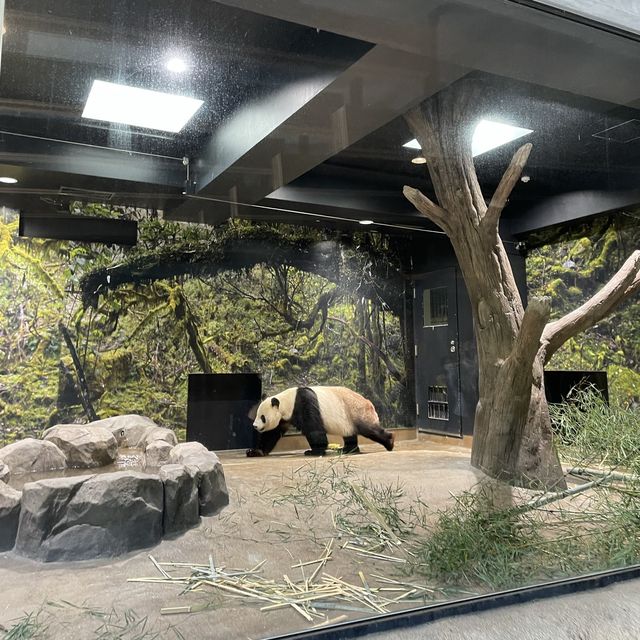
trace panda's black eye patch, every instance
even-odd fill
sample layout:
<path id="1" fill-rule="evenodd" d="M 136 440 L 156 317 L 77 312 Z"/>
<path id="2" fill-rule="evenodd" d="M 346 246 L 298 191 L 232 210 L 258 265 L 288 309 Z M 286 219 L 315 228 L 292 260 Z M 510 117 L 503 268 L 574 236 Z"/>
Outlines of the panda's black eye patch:
<path id="1" fill-rule="evenodd" d="M 266 423 L 266 419 L 264 415 L 260 415 L 262 416 L 260 417 L 263 423 Z"/>

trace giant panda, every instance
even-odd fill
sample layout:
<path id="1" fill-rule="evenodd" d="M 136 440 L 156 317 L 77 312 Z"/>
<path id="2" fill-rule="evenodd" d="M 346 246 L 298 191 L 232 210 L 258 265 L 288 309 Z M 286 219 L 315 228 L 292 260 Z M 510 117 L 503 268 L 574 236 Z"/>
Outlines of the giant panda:
<path id="1" fill-rule="evenodd" d="M 311 448 L 304 455 L 319 456 L 324 455 L 328 446 L 327 434 L 342 436 L 344 440 L 344 453 L 359 453 L 357 436 L 362 435 L 382 445 L 390 452 L 394 446 L 394 434 L 381 428 L 376 410 L 371 402 L 359 394 L 345 387 L 333 386 L 314 386 L 312 387 L 292 387 L 272 397 L 264 398 L 258 407 L 253 425 L 260 435 L 257 448 L 248 450 L 247 455 L 251 457 L 269 454 L 289 427 L 298 428 L 307 439 Z"/>

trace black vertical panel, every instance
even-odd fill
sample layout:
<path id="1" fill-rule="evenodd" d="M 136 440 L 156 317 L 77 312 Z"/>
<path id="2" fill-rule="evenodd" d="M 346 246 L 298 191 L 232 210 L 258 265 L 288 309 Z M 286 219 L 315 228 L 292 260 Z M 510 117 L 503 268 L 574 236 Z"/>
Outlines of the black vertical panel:
<path id="1" fill-rule="evenodd" d="M 249 416 L 251 410 L 259 403 L 261 395 L 261 380 L 258 374 L 189 374 L 188 383 L 187 440 L 200 442 L 211 450 L 222 450 L 248 448 L 254 448 L 257 434 L 251 425 L 253 421 Z"/>

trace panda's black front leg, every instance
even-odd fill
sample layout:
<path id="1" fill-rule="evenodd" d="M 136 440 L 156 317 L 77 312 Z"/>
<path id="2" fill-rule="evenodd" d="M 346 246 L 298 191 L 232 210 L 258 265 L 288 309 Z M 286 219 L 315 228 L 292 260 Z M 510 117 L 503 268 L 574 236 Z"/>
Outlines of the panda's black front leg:
<path id="1" fill-rule="evenodd" d="M 259 433 L 256 448 L 247 450 L 246 453 L 247 457 L 259 457 L 268 455 L 274 448 L 282 436 L 284 432 L 283 428 L 277 427 L 278 428 L 268 431 Z"/>
<path id="2" fill-rule="evenodd" d="M 304 429 L 303 427 L 302 432 L 308 440 L 311 449 L 304 452 L 304 455 L 311 456 L 324 456 L 328 445 L 328 441 L 326 433 L 323 429 Z"/>

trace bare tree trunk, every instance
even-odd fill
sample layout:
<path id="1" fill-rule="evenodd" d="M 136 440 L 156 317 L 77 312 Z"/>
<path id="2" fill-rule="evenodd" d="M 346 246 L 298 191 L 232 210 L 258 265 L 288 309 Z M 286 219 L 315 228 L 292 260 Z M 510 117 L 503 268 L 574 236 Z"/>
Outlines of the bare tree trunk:
<path id="1" fill-rule="evenodd" d="M 471 152 L 472 131 L 478 116 L 477 105 L 481 98 L 474 85 L 461 82 L 449 90 L 440 93 L 407 114 L 406 121 L 422 147 L 437 198 L 438 205 L 416 189 L 405 187 L 404 194 L 418 210 L 444 230 L 451 242 L 461 269 L 472 306 L 479 367 L 479 398 L 475 418 L 472 463 L 490 476 L 513 484 L 561 488 L 565 486 L 562 469 L 553 445 L 549 413 L 543 386 L 543 367 L 555 350 L 571 337 L 604 317 L 621 301 L 640 289 L 640 252 L 636 252 L 603 290 L 577 310 L 557 321 L 547 324 L 550 308 L 548 299 L 532 299 L 525 312 L 498 229 L 500 216 L 529 156 L 531 144 L 524 145 L 515 154 L 488 206 L 479 186 Z"/>

